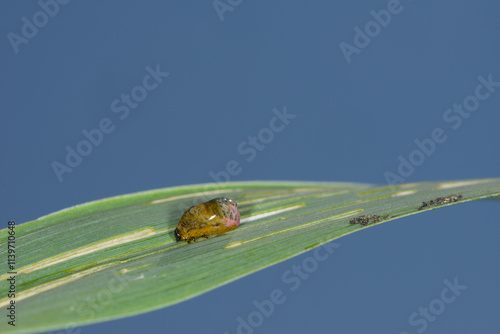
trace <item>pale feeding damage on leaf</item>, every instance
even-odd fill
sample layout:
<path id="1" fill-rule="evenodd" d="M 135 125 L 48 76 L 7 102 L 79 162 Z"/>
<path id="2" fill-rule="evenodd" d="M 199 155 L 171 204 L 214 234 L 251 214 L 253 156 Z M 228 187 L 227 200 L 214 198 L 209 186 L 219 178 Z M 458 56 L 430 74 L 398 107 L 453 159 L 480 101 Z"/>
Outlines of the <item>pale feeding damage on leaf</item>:
<path id="1" fill-rule="evenodd" d="M 25 290 L 19 293 L 16 298 L 16 302 L 36 295 L 69 283 L 89 275 L 105 269 L 110 267 L 116 265 L 116 263 L 111 263 L 109 264 L 89 269 L 51 282 L 49 283 L 43 284 L 36 287 Z M 0 307 L 4 307 L 10 303 L 10 301 L 8 298 L 0 299 Z"/>
<path id="2" fill-rule="evenodd" d="M 231 248 L 239 246 L 243 244 L 243 242 L 241 241 L 236 241 L 238 242 L 233 242 L 224 247 L 225 248 Z"/>
<path id="3" fill-rule="evenodd" d="M 306 206 L 304 205 L 306 204 L 302 203 L 301 204 L 292 206 L 277 210 L 266 212 L 252 216 L 240 219 L 240 224 L 246 223 L 257 220 L 269 217 L 285 212 L 297 209 Z"/>
<path id="4" fill-rule="evenodd" d="M 408 191 L 404 191 L 398 192 L 392 195 L 392 197 L 398 197 L 411 195 L 417 192 L 415 191 L 417 190 L 406 190 Z"/>
<path id="5" fill-rule="evenodd" d="M 363 212 L 363 209 L 354 210 L 336 215 L 318 220 L 304 224 L 288 228 L 283 229 L 275 232 L 270 233 L 254 238 L 244 241 L 239 241 L 231 243 L 223 248 L 231 248 L 235 247 L 252 242 L 253 242 L 269 237 L 278 235 L 286 232 L 290 232 L 310 227 L 314 225 L 322 224 L 323 223 L 341 219 Z"/>
<path id="6" fill-rule="evenodd" d="M 480 180 L 462 181 L 450 182 L 440 183 L 437 189 L 446 189 L 459 187 L 468 186 L 484 183 L 489 181 L 491 181 L 487 179 L 485 180 Z"/>
<path id="7" fill-rule="evenodd" d="M 59 255 L 55 256 L 39 261 L 27 266 L 19 268 L 17 272 L 20 273 L 29 273 L 79 257 L 122 244 L 135 241 L 152 236 L 157 232 L 152 228 L 146 228 L 140 230 L 128 233 L 112 238 L 106 239 L 101 242 L 93 244 L 66 252 Z M 0 279 L 3 279 L 9 275 L 2 275 Z"/>

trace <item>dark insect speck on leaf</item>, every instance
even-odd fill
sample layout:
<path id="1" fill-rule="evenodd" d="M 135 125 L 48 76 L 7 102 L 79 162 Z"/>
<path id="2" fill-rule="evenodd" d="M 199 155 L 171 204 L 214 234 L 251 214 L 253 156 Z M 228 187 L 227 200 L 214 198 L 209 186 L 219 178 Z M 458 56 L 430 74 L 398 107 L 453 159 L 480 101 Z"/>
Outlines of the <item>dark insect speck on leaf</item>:
<path id="1" fill-rule="evenodd" d="M 363 226 L 365 226 L 380 222 L 386 218 L 388 216 L 382 217 L 381 217 L 377 215 L 361 215 L 363 216 L 359 216 L 350 220 L 350 224 L 359 224 Z"/>
<path id="2" fill-rule="evenodd" d="M 455 194 L 445 197 L 439 197 L 435 199 L 425 202 L 421 203 L 423 204 L 418 209 L 419 211 L 428 208 L 445 204 L 456 202 L 463 198 L 464 197 L 460 194 Z"/>

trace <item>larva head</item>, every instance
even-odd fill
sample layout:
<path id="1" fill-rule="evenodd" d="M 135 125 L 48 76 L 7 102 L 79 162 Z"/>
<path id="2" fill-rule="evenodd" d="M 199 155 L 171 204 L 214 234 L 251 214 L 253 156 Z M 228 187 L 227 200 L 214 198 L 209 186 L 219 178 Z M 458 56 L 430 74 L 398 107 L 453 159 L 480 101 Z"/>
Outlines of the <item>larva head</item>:
<path id="1" fill-rule="evenodd" d="M 177 227 L 174 231 L 175 238 L 177 242 L 182 240 L 181 235 L 180 236 L 179 231 Z"/>

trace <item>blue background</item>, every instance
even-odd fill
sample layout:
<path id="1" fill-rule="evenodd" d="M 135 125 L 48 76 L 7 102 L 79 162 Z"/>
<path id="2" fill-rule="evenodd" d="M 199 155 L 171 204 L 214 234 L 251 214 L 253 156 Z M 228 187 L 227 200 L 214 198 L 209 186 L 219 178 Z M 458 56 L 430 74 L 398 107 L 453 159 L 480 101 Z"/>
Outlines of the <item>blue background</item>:
<path id="1" fill-rule="evenodd" d="M 401 1 L 399 13 L 348 62 L 339 45 L 343 42 L 354 45 L 355 29 L 375 20 L 369 12 L 386 9 L 389 1 L 283 1 L 263 2 L 243 1 L 219 17 L 211 1 L 73 1 L 59 7 L 59 11 L 16 53 L 7 36 L 11 32 L 21 35 L 24 16 L 30 21 L 41 8 L 36 1 L 2 1 L 0 8 L 0 56 L 1 208 L 2 220 L 25 222 L 66 207 L 91 200 L 148 189 L 214 181 L 208 173 L 224 170 L 228 161 L 237 160 L 243 170 L 230 180 L 307 180 L 356 182 L 386 184 L 385 171 L 397 172 L 399 155 L 406 158 L 417 148 L 413 140 L 429 138 L 433 129 L 442 127 L 448 138 L 406 178 L 407 182 L 499 177 L 500 87 L 456 129 L 442 119 L 445 111 L 474 93 L 480 75 L 500 82 L 499 3 L 494 1 Z M 339 249 L 293 292 L 280 280 L 283 273 L 313 254 L 309 252 L 180 304 L 141 315 L 83 327 L 81 333 L 138 332 L 191 333 L 236 333 L 237 316 L 246 318 L 255 308 L 251 301 L 267 299 L 274 288 L 284 290 L 287 299 L 254 333 L 415 333 L 422 327 L 409 325 L 408 316 L 440 296 L 446 278 L 468 288 L 425 329 L 425 333 L 498 333 L 500 207 L 496 201 L 478 201 L 408 217 L 338 239 Z M 103 118 L 109 118 L 115 127 L 60 183 L 51 165 L 55 161 L 64 163 L 67 145 L 73 148 L 84 138 L 82 130 L 96 128 Z M 169 75 L 123 121 L 111 110 L 111 102 L 141 83 L 147 68 L 157 66 Z M 273 108 L 284 109 L 296 116 L 250 163 L 238 151 L 237 146 L 269 125 Z"/>

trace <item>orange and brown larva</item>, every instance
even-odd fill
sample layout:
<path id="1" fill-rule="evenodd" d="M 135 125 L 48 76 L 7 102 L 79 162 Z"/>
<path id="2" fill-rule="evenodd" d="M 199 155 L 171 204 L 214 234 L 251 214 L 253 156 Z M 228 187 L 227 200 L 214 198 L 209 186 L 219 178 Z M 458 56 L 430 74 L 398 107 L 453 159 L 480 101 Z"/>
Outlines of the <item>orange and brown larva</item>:
<path id="1" fill-rule="evenodd" d="M 176 241 L 186 241 L 189 243 L 199 237 L 203 237 L 208 238 L 209 235 L 218 235 L 234 229 L 240 224 L 240 215 L 237 203 L 230 199 L 221 197 L 191 207 L 185 211 L 179 222 L 177 227 L 174 232 Z"/>

